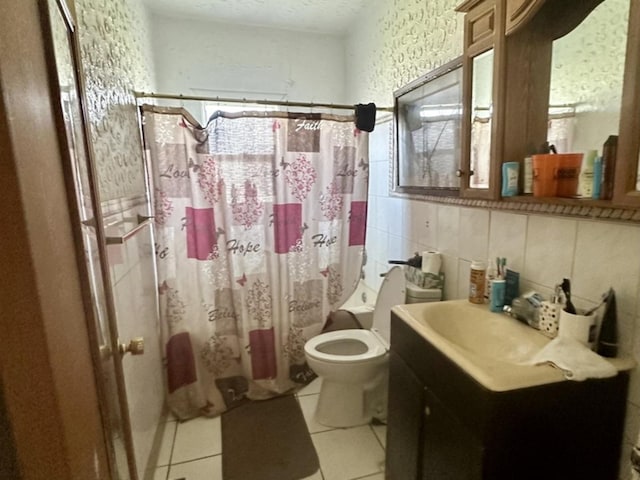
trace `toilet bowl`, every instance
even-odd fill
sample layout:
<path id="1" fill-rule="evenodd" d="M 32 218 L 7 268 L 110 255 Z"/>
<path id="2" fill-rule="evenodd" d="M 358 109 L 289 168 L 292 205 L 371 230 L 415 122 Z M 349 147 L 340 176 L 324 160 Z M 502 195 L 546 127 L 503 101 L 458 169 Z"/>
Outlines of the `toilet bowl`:
<path id="1" fill-rule="evenodd" d="M 304 347 L 306 359 L 310 367 L 323 380 L 315 414 L 315 420 L 324 425 L 334 427 L 348 427 L 369 423 L 374 417 L 382 421 L 386 420 L 389 345 L 390 329 L 390 311 L 392 306 L 405 303 L 405 281 L 404 272 L 401 267 L 393 267 L 386 274 L 379 292 L 373 312 L 373 325 L 371 329 L 353 329 L 333 331 L 319 335 L 307 341 Z M 371 312 L 362 311 L 365 315 Z"/>

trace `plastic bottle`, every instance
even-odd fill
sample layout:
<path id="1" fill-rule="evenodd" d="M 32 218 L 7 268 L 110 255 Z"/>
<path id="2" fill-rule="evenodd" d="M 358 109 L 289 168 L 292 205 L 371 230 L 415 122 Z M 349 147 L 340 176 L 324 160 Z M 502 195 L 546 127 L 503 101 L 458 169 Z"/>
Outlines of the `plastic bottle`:
<path id="1" fill-rule="evenodd" d="M 600 199 L 602 180 L 602 158 L 598 156 L 594 161 L 593 178 L 592 199 Z"/>
<path id="2" fill-rule="evenodd" d="M 502 191 L 501 193 L 503 197 L 514 196 L 518 195 L 519 169 L 519 162 L 507 162 L 502 164 Z"/>
<path id="3" fill-rule="evenodd" d="M 523 194 L 533 194 L 533 161 L 531 156 L 524 157 L 524 166 L 523 189 Z"/>
<path id="4" fill-rule="evenodd" d="M 489 259 L 487 263 L 488 267 L 486 270 L 486 276 L 485 285 L 484 296 L 486 303 L 489 303 L 491 291 L 491 281 L 497 278 L 498 272 L 495 264 Z"/>
<path id="5" fill-rule="evenodd" d="M 600 194 L 600 199 L 608 200 L 612 198 L 613 192 L 613 188 L 617 151 L 618 135 L 610 135 L 603 145 L 602 163 L 603 177 Z"/>
<path id="6" fill-rule="evenodd" d="M 594 173 L 594 163 L 597 156 L 597 150 L 589 150 L 584 157 L 579 177 L 578 192 L 578 196 L 582 198 L 591 198 L 593 193 Z"/>
<path id="7" fill-rule="evenodd" d="M 486 275 L 486 263 L 483 261 L 474 260 L 471 264 L 470 273 L 469 296 L 469 302 L 477 304 L 484 304 L 484 295 Z"/>

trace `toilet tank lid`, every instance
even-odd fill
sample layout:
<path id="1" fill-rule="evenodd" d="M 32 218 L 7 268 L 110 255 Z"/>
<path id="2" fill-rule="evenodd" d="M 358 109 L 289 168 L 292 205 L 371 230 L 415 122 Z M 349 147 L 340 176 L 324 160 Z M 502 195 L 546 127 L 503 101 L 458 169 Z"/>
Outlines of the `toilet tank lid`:
<path id="1" fill-rule="evenodd" d="M 422 288 L 407 281 L 406 285 L 407 295 L 409 297 L 424 299 L 441 299 L 442 294 L 442 290 L 433 288 L 429 289 Z"/>

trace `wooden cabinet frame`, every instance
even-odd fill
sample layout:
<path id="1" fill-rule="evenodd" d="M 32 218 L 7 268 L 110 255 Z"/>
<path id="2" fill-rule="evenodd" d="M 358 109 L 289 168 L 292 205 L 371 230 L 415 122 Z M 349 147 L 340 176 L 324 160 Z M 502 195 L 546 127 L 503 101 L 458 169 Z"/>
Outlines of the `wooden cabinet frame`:
<path id="1" fill-rule="evenodd" d="M 459 174 L 461 178 L 460 197 L 468 198 L 494 199 L 498 197 L 500 181 L 500 166 L 493 160 L 503 156 L 503 132 L 502 128 L 504 115 L 504 46 L 505 42 L 504 27 L 504 0 L 492 0 L 484 1 L 470 0 L 459 6 L 456 11 L 465 12 L 463 68 L 463 107 L 461 162 Z M 489 189 L 470 188 L 471 172 L 471 130 L 473 67 L 473 58 L 491 49 L 494 49 L 494 58 L 492 86 L 493 115 L 492 120 Z"/>
<path id="2" fill-rule="evenodd" d="M 465 14 L 464 57 L 464 95 L 465 112 L 463 122 L 462 170 L 461 197 L 489 200 L 492 206 L 521 204 L 523 210 L 541 210 L 534 205 L 550 205 L 544 211 L 554 213 L 575 207 L 579 210 L 594 210 L 596 219 L 602 211 L 619 210 L 615 215 L 605 215 L 605 218 L 637 219 L 634 211 L 640 204 L 640 192 L 636 191 L 636 182 L 640 152 L 640 1 L 630 0 L 629 24 L 613 200 L 545 198 L 525 196 L 500 199 L 501 166 L 503 162 L 518 161 L 522 165 L 524 157 L 538 150 L 546 140 L 552 51 L 553 40 L 571 31 L 597 6 L 604 0 L 467 0 L 455 9 Z M 491 48 L 495 48 L 493 85 L 494 111 L 492 137 L 490 186 L 488 191 L 465 188 L 469 186 L 470 118 L 473 57 Z M 493 12 L 492 18 L 487 16 L 487 12 Z"/>
<path id="3" fill-rule="evenodd" d="M 627 38 L 626 60 L 624 76 L 616 170 L 615 174 L 613 203 L 617 205 L 623 205 L 640 206 L 640 192 L 636 190 L 636 181 L 638 173 L 638 162 L 640 158 L 640 3 L 636 0 L 631 0 Z"/>

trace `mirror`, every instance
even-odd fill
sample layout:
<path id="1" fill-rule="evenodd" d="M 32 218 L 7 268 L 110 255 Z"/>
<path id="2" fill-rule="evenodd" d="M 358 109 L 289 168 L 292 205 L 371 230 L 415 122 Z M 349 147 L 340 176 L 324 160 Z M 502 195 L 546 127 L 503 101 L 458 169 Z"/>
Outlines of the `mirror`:
<path id="1" fill-rule="evenodd" d="M 461 154 L 462 84 L 462 59 L 459 58 L 431 72 L 401 89 L 395 92 L 395 151 L 394 191 L 404 193 L 418 193 L 438 195 L 455 195 L 459 191 L 460 181 L 456 174 L 459 167 Z"/>
<path id="2" fill-rule="evenodd" d="M 472 65 L 471 123 L 470 148 L 470 167 L 473 172 L 469 180 L 469 188 L 489 189 L 489 180 L 491 153 L 492 119 L 493 109 L 493 82 L 494 50 L 490 49 L 473 58 Z"/>
<path id="3" fill-rule="evenodd" d="M 574 30 L 553 42 L 549 111 L 548 143 L 555 145 L 559 153 L 597 150 L 601 155 L 603 144 L 608 135 L 618 135 L 628 24 L 629 0 L 605 0 Z"/>

